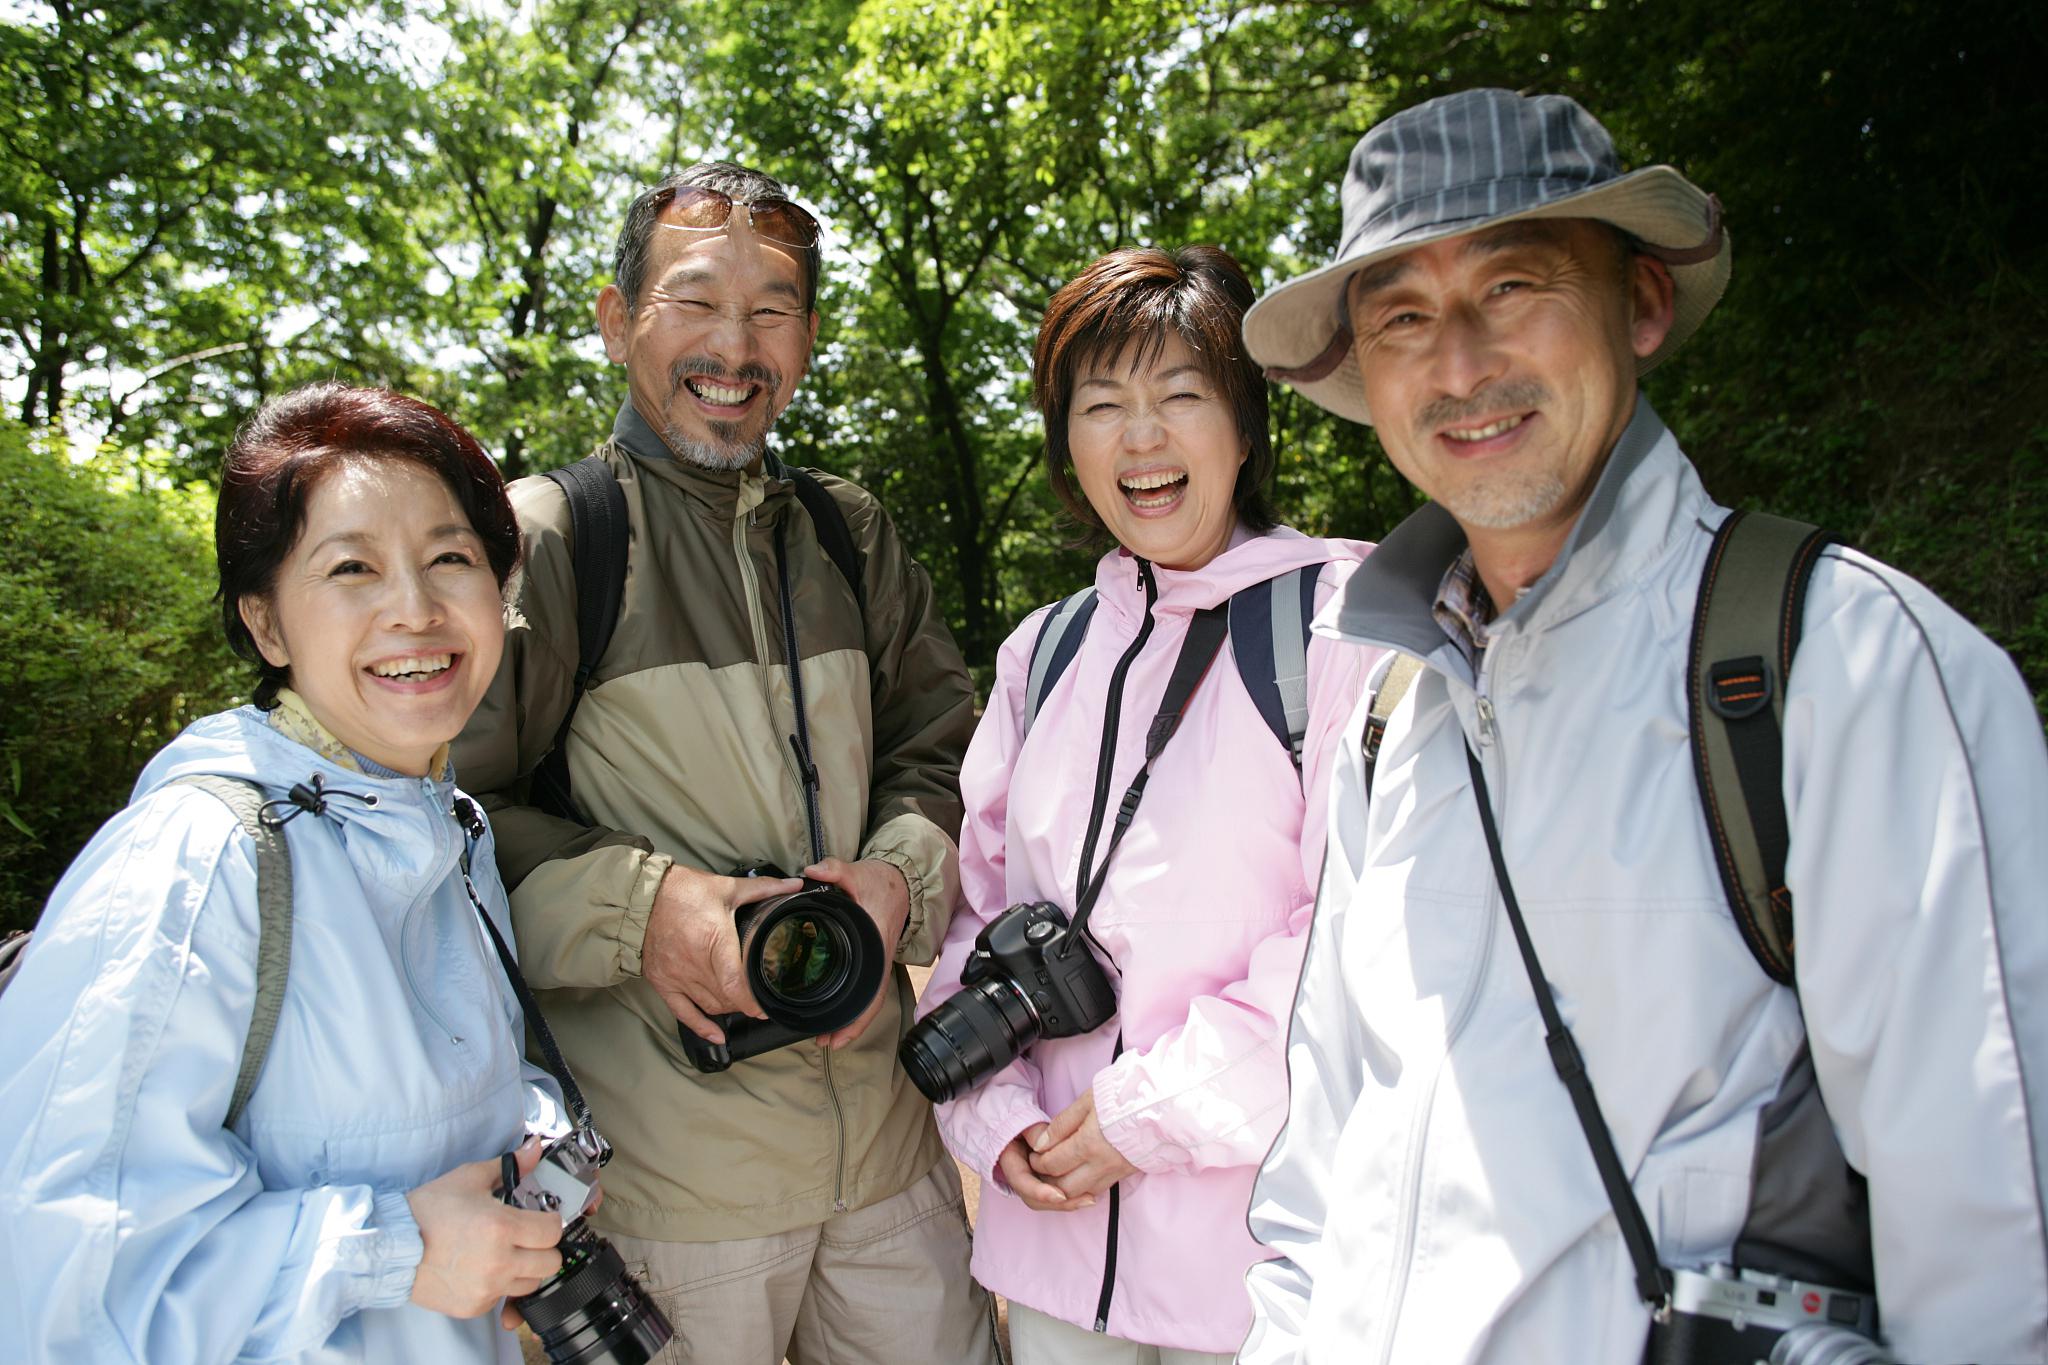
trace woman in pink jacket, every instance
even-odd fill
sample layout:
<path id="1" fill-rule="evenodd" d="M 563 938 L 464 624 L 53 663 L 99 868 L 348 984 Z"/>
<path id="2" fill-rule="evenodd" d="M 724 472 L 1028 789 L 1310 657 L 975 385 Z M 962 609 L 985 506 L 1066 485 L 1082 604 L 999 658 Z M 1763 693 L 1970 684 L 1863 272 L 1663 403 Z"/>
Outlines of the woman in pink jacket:
<path id="1" fill-rule="evenodd" d="M 1051 299 L 1036 343 L 1034 381 L 1052 486 L 1070 512 L 1112 547 L 1098 563 L 1092 614 L 1064 624 L 1062 650 L 1038 644 L 1053 607 L 1032 614 L 1000 649 L 995 688 L 961 772 L 967 814 L 960 840 L 963 894 L 920 1013 L 954 996 L 978 935 L 1010 907 L 1044 901 L 1073 916 L 1087 880 L 1103 872 L 1086 933 L 1115 997 L 1113 1018 L 1071 1037 L 1041 1019 L 1036 1042 L 936 1111 L 948 1147 L 986 1181 L 972 1259 L 975 1277 L 1009 1299 L 1017 1365 L 1228 1361 L 1251 1322 L 1243 1274 L 1262 1254 L 1244 1225 L 1252 1179 L 1285 1116 L 1285 1034 L 1323 854 L 1327 755 L 1363 692 L 1367 653 L 1315 637 L 1290 689 L 1303 742 L 1299 771 L 1283 735 L 1253 700 L 1283 667 L 1257 659 L 1286 652 L 1287 629 L 1239 625 L 1194 689 L 1178 728 L 1157 754 L 1128 829 L 1115 841 L 1116 813 L 1145 760 L 1146 739 L 1194 615 L 1243 593 L 1266 594 L 1284 617 L 1325 603 L 1367 550 L 1357 542 L 1315 539 L 1278 525 L 1265 491 L 1273 471 L 1264 378 L 1241 346 L 1240 320 L 1254 293 L 1236 262 L 1219 248 L 1117 251 L 1095 262 Z M 1282 602 L 1263 586 L 1277 579 L 1301 602 Z M 1051 663 L 1072 648 L 1048 686 Z"/>

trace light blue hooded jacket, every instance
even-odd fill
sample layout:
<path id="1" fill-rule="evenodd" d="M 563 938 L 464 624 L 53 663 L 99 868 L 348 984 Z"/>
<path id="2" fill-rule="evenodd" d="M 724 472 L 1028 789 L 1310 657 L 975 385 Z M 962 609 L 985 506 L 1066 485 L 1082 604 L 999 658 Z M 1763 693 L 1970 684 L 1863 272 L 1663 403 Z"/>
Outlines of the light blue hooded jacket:
<path id="1" fill-rule="evenodd" d="M 452 781 L 364 776 L 279 733 L 252 707 L 201 719 L 151 760 L 130 803 L 88 843 L 55 890 L 18 976 L 0 1005 L 0 1360 L 41 1362 L 270 1360 L 376 1362 L 518 1361 L 517 1341 L 491 1315 L 459 1322 L 408 1303 L 423 1245 L 405 1193 L 461 1164 L 506 1152 L 529 1130 L 566 1127 L 551 1079 L 524 1061 L 521 1010 L 463 888 Z M 173 779 L 202 772 L 252 780 L 274 798 L 318 774 L 329 794 L 323 814 L 297 813 L 284 828 L 293 860 L 294 921 L 288 988 L 260 1084 L 233 1130 L 223 1127 L 254 1002 L 258 921 L 253 844 L 220 799 Z M 472 858 L 476 890 L 509 942 L 512 930 L 487 833 Z"/>

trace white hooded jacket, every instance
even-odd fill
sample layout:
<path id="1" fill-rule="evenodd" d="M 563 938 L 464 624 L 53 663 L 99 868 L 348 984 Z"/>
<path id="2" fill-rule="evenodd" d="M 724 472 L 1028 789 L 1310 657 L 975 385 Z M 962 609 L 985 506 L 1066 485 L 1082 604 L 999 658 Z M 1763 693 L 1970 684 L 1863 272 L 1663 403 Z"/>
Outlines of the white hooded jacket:
<path id="1" fill-rule="evenodd" d="M 522 1012 L 457 874 L 465 837 L 451 811 L 451 781 L 372 777 L 338 766 L 245 708 L 197 721 L 150 762 L 132 799 L 83 850 L 54 891 L 22 968 L 0 1004 L 0 1360 L 31 1362 L 515 1362 L 518 1342 L 489 1315 L 461 1322 L 408 1303 L 423 1245 L 405 1193 L 459 1165 L 513 1148 L 527 1130 L 565 1127 L 551 1080 L 522 1060 Z M 224 802 L 174 778 L 203 772 L 254 781 L 272 799 L 317 775 L 330 793 L 324 813 L 296 813 L 284 827 L 293 863 L 294 910 L 288 987 L 260 1082 L 233 1130 L 223 1127 L 254 1003 L 258 915 L 253 844 Z M 472 859 L 477 890 L 509 943 L 510 921 L 486 834 Z"/>
<path id="2" fill-rule="evenodd" d="M 1368 806 L 1355 717 L 1333 779 L 1327 863 L 1289 1039 L 1290 1116 L 1254 1187 L 1250 1228 L 1279 1257 L 1250 1271 L 1256 1321 L 1240 1359 L 1251 1365 L 1288 1361 L 1636 1365 L 1650 1321 L 1582 1132 L 1545 1051 L 1540 1019 L 1497 892 L 1465 759 L 1468 742 L 1482 761 L 1511 874 L 1533 939 L 1667 1266 L 1727 1260 L 1749 1203 L 1759 1118 L 1805 1037 L 1844 1155 L 1868 1178 L 1878 1293 L 1886 1336 L 1902 1361 L 2038 1361 L 2048 1357 L 2048 839 L 2048 754 L 2033 703 L 2009 659 L 1916 582 L 1851 550 L 1827 550 L 1814 574 L 1785 711 L 1785 776 L 1799 992 L 1767 979 L 1734 928 L 1712 858 L 1688 748 L 1685 666 L 1694 598 L 1719 508 L 1647 403 L 1641 401 L 1555 566 L 1493 624 L 1477 677 L 1428 611 L 1463 536 L 1443 510 L 1428 506 L 1382 542 L 1317 629 L 1420 656 L 1426 665 L 1388 727 Z"/>

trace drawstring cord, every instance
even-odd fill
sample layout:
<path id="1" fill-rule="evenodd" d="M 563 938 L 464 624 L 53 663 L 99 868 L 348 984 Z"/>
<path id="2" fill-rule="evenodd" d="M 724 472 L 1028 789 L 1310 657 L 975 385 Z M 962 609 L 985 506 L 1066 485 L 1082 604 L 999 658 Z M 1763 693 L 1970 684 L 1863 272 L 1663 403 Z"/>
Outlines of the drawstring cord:
<path id="1" fill-rule="evenodd" d="M 286 797 L 265 802 L 259 810 L 259 820 L 264 827 L 275 830 L 281 828 L 302 814 L 324 815 L 330 798 L 346 798 L 360 802 L 367 808 L 376 808 L 380 799 L 373 793 L 361 793 L 324 787 L 324 776 L 316 772 L 304 782 L 295 784 L 290 788 Z"/>

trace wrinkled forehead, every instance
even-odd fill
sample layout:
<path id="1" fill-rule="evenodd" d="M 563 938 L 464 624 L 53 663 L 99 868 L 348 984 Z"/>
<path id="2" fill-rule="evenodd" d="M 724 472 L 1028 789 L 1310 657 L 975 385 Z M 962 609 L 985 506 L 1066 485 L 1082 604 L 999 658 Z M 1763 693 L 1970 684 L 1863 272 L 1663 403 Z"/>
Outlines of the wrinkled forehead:
<path id="1" fill-rule="evenodd" d="M 655 224 L 650 279 L 668 290 L 686 287 L 721 290 L 739 290 L 782 297 L 802 305 L 804 269 L 800 249 L 760 236 L 738 212 L 723 226 L 711 229 L 670 221 L 667 208 Z"/>
<path id="2" fill-rule="evenodd" d="M 1589 219 L 1538 218 L 1495 224 L 1420 245 L 1408 251 L 1364 265 L 1347 279 L 1346 300 L 1351 307 L 1411 280 L 1421 270 L 1425 253 L 1438 259 L 1480 260 L 1522 250 L 1551 250 L 1570 253 L 1591 250 L 1590 243 L 1599 225 Z"/>

